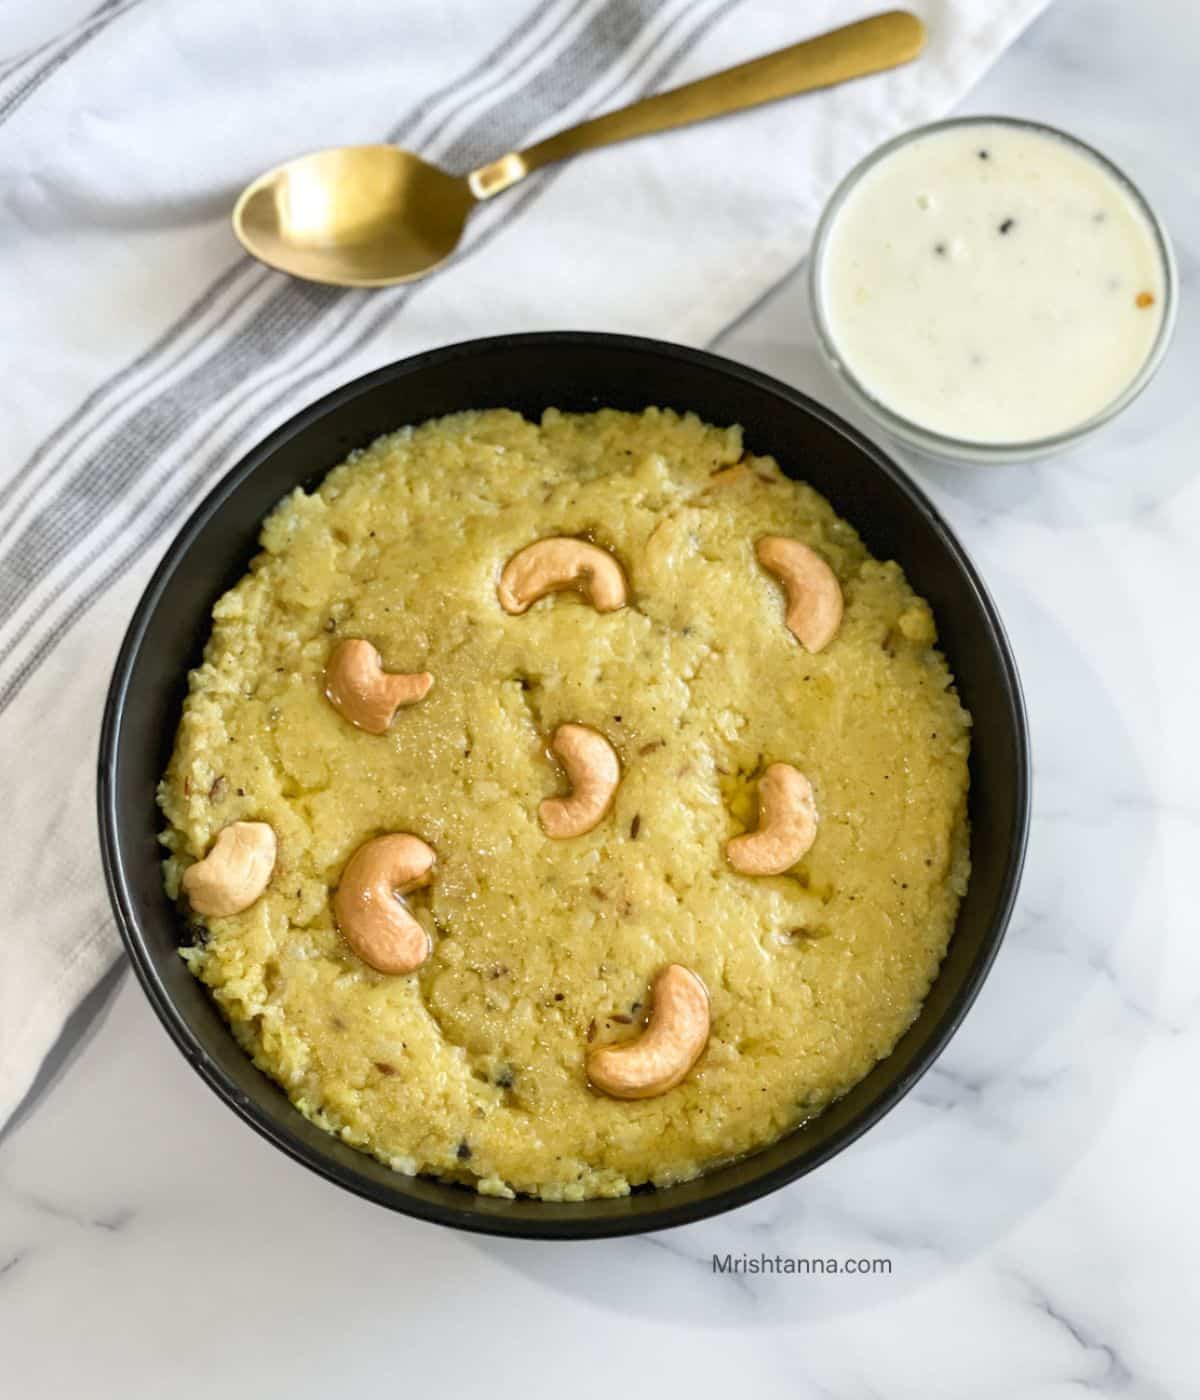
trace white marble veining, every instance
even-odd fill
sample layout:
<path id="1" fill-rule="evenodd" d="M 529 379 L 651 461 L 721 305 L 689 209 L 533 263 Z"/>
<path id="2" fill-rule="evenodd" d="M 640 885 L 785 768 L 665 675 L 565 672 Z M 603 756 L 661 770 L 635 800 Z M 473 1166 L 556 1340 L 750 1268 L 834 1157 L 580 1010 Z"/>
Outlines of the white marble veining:
<path id="1" fill-rule="evenodd" d="M 175 1054 L 128 974 L 109 984 L 71 1056 L 0 1143 L 0 1386 L 12 1396 L 386 1396 L 434 1390 L 460 1397 L 634 1394 L 655 1375 L 668 1394 L 957 1400 L 1114 1394 L 1144 1399 L 1200 1395 L 1196 1074 L 1200 1066 L 1200 937 L 1192 884 L 1200 828 L 1199 651 L 1194 634 L 1200 575 L 1193 540 L 1200 532 L 1197 268 L 1200 257 L 1200 180 L 1195 153 L 1200 11 L 1180 0 L 1059 0 L 974 93 L 967 110 L 1024 113 L 1069 127 L 1125 163 L 1162 210 L 1179 252 L 1183 302 L 1175 346 L 1157 381 L 1119 423 L 1070 454 L 1038 465 L 988 469 L 912 464 L 981 567 L 1008 624 L 1026 686 L 1036 754 L 1035 811 L 1026 881 L 1006 945 L 978 1003 L 946 1054 L 897 1111 L 834 1162 L 765 1201 L 711 1222 L 636 1240 L 564 1246 L 481 1240 L 390 1216 L 307 1175 L 242 1126 Z M 818 361 L 799 273 L 725 336 L 717 347 L 848 409 Z M 890 1277 L 730 1277 L 711 1273 L 712 1252 L 891 1257 Z"/>

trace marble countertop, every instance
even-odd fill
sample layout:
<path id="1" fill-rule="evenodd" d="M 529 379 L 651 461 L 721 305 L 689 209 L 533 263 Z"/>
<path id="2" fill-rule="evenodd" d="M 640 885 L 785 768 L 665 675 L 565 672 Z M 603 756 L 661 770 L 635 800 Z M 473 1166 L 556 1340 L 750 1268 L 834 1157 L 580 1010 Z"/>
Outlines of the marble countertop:
<path id="1" fill-rule="evenodd" d="M 1174 347 L 1156 382 L 1128 413 L 1092 442 L 1045 464 L 980 470 L 910 463 L 980 565 L 1006 620 L 1025 681 L 1037 764 L 1028 869 L 1008 940 L 979 1001 L 949 1049 L 899 1109 L 836 1160 L 786 1190 L 715 1221 L 643 1238 L 572 1246 L 486 1240 L 387 1215 L 302 1171 L 239 1123 L 175 1053 L 129 974 L 116 972 L 84 1008 L 32 1102 L 0 1139 L 0 1360 L 7 1393 L 96 1397 L 393 1394 L 437 1388 L 458 1397 L 620 1394 L 644 1380 L 702 1396 L 1058 1399 L 1091 1391 L 1150 1398 L 1200 1395 L 1195 1316 L 1200 1239 L 1195 1078 L 1200 1064 L 1200 939 L 1190 874 L 1200 830 L 1199 650 L 1195 638 L 1200 522 L 1200 314 L 1193 303 L 1200 246 L 1200 183 L 1195 154 L 1200 12 L 1176 0 L 1059 0 L 974 92 L 965 110 L 1027 114 L 1074 129 L 1127 166 L 1163 212 L 1178 251 L 1184 299 Z M 800 267 L 715 343 L 720 352 L 763 368 L 853 415 L 817 358 Z M 714 1273 L 713 1254 L 890 1259 L 890 1273 L 783 1276 Z"/>

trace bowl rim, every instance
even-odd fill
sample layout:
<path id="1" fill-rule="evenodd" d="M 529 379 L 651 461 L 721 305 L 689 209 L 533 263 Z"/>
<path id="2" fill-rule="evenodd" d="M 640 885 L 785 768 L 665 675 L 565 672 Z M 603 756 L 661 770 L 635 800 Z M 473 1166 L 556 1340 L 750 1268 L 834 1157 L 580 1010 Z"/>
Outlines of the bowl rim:
<path id="1" fill-rule="evenodd" d="M 1015 904 L 1026 855 L 1031 807 L 1031 757 L 1027 713 L 1015 659 L 1000 616 L 974 564 L 936 507 L 884 450 L 823 405 L 777 379 L 713 353 L 651 338 L 599 332 L 555 331 L 487 336 L 439 347 L 385 365 L 344 384 L 306 406 L 249 449 L 204 496 L 172 539 L 139 599 L 121 643 L 106 698 L 98 754 L 97 806 L 101 856 L 107 889 L 121 939 L 143 991 L 168 1034 L 199 1076 L 243 1121 L 293 1160 L 358 1196 L 414 1218 L 482 1234 L 514 1238 L 577 1240 L 647 1233 L 710 1218 L 769 1194 L 822 1165 L 862 1136 L 902 1100 L 945 1049 L 971 1007 L 999 951 Z M 975 959 L 951 1007 L 906 1069 L 867 1108 L 817 1148 L 707 1196 L 671 1203 L 671 1187 L 656 1191 L 662 1203 L 646 1215 L 612 1219 L 563 1218 L 556 1209 L 545 1221 L 490 1212 L 479 1204 L 489 1199 L 465 1191 L 461 1208 L 406 1195 L 351 1173 L 280 1126 L 236 1085 L 209 1053 L 163 983 L 145 941 L 117 835 L 116 774 L 120 758 L 120 720 L 143 639 L 171 575 L 216 510 L 281 445 L 333 410 L 382 385 L 430 365 L 517 347 L 557 350 L 580 348 L 649 354 L 715 371 L 777 397 L 845 436 L 932 525 L 974 594 L 1000 658 L 1013 724 L 1017 761 L 1013 772 L 1015 823 L 1003 882 L 991 918 L 991 938 Z"/>

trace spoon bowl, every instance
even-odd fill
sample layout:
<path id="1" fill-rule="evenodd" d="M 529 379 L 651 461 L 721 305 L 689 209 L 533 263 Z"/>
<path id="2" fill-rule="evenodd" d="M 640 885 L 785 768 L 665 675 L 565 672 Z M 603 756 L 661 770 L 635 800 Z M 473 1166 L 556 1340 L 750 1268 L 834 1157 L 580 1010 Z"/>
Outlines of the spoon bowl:
<path id="1" fill-rule="evenodd" d="M 374 287 L 414 280 L 433 270 L 454 251 L 476 198 L 465 179 L 447 174 L 407 150 L 387 145 L 365 145 L 324 150 L 302 156 L 265 173 L 243 192 L 233 212 L 235 230 L 246 249 L 265 264 L 303 279 L 341 286 Z"/>
<path id="2" fill-rule="evenodd" d="M 511 152 L 465 176 L 453 176 L 404 149 L 380 144 L 328 149 L 304 155 L 268 171 L 244 190 L 233 211 L 233 229 L 245 249 L 264 264 L 302 279 L 337 286 L 378 287 L 417 280 L 445 262 L 457 246 L 472 208 L 546 165 L 604 145 L 697 122 L 898 66 L 917 56 L 923 46 L 925 29 L 916 15 L 891 10 L 592 119 L 554 135 L 521 152 Z"/>

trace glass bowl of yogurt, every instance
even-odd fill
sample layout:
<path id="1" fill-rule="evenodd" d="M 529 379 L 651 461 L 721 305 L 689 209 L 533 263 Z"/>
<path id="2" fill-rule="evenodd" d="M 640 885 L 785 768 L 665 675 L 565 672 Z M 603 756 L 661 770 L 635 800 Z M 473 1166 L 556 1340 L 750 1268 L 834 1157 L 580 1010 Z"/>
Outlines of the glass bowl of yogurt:
<path id="1" fill-rule="evenodd" d="M 1038 123 L 1006 117 L 967 117 L 918 128 L 881 146 L 858 165 L 836 189 L 817 226 L 810 265 L 810 293 L 818 339 L 829 362 L 853 398 L 895 437 L 939 457 L 984 463 L 1025 460 L 1049 454 L 1089 434 L 1127 406 L 1148 383 L 1168 348 L 1176 310 L 1176 273 L 1169 238 L 1151 206 L 1129 179 L 1100 153 L 1066 133 Z"/>

